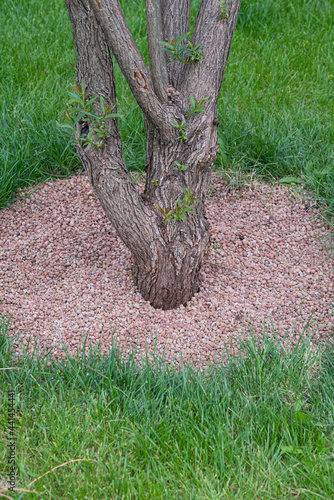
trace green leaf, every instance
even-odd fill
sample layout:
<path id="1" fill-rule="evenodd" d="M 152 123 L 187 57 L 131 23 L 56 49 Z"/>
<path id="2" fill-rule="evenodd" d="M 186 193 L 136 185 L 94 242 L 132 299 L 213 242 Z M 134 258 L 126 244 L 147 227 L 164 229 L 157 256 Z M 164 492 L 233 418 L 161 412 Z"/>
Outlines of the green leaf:
<path id="1" fill-rule="evenodd" d="M 190 97 L 190 101 L 193 109 L 194 108 L 196 107 L 196 102 L 195 98 L 191 95 Z"/>
<path id="2" fill-rule="evenodd" d="M 81 102 L 85 102 L 81 94 L 77 92 L 72 92 L 70 91 L 68 92 L 71 97 L 76 98 L 81 100 Z"/>
<path id="3" fill-rule="evenodd" d="M 176 54 L 175 53 L 175 51 L 173 47 L 171 46 L 164 46 L 162 49 L 168 53 L 172 55 Z"/>
<path id="4" fill-rule="evenodd" d="M 164 52 L 165 51 L 169 54 L 173 56 L 174 55 L 174 51 L 172 51 L 166 48 L 163 48 Z M 172 62 L 177 60 L 177 59 L 175 56 L 169 64 L 173 63 Z"/>
<path id="5" fill-rule="evenodd" d="M 89 105 L 93 103 L 97 98 L 99 96 L 93 96 L 89 101 L 88 100 L 86 104 Z"/>
<path id="6" fill-rule="evenodd" d="M 86 110 L 85 111 L 85 115 L 89 116 L 95 119 L 100 120 L 101 118 L 100 116 L 94 113 L 90 112 Z"/>
<path id="7" fill-rule="evenodd" d="M 159 41 L 160 44 L 165 46 L 169 48 L 173 48 L 173 46 L 169 43 L 163 41 Z"/>
<path id="8" fill-rule="evenodd" d="M 77 116 L 74 120 L 75 123 L 77 123 L 85 116 L 85 112 L 79 112 Z"/>
<path id="9" fill-rule="evenodd" d="M 103 98 L 104 97 L 100 95 L 100 103 L 103 113 L 105 110 L 105 99 Z"/>
<path id="10" fill-rule="evenodd" d="M 299 184 L 303 183 L 303 181 L 295 177 L 284 177 L 284 178 L 279 180 L 280 183 L 284 184 Z"/>
<path id="11" fill-rule="evenodd" d="M 69 100 L 68 103 L 69 104 L 73 103 L 77 103 L 81 105 L 83 109 L 84 107 L 84 102 L 81 100 L 77 98 L 73 98 Z"/>
<path id="12" fill-rule="evenodd" d="M 186 220 L 186 215 L 183 213 L 181 213 L 179 217 L 180 220 Z"/>
<path id="13" fill-rule="evenodd" d="M 210 97 L 205 97 L 207 98 L 202 99 L 199 104 L 201 105 L 205 103 L 209 98 Z"/>
<path id="14" fill-rule="evenodd" d="M 178 37 L 175 41 L 175 45 L 177 45 L 181 42 L 186 38 L 189 36 L 190 32 L 188 32 L 182 36 Z"/>

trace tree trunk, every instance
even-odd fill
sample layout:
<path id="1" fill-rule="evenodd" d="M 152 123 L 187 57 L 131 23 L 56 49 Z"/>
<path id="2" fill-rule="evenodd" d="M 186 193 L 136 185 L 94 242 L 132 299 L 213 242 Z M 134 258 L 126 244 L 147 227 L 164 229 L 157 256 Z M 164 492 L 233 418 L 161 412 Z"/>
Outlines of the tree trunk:
<path id="1" fill-rule="evenodd" d="M 77 56 L 77 84 L 84 80 L 88 99 L 96 95 L 102 95 L 108 104 L 117 105 L 113 67 L 109 45 L 111 45 L 115 56 L 144 114 L 147 140 L 146 169 L 146 182 L 144 194 L 140 194 L 133 183 L 124 163 L 117 119 L 108 119 L 109 135 L 100 149 L 90 145 L 77 149 L 89 178 L 101 204 L 119 236 L 132 253 L 135 265 L 134 280 L 144 299 L 149 301 L 153 307 L 165 310 L 175 308 L 188 302 L 200 288 L 200 272 L 209 246 L 209 225 L 205 212 L 205 202 L 210 182 L 210 172 L 218 151 L 217 132 L 217 100 L 221 82 L 217 88 L 205 88 L 205 74 L 199 83 L 196 96 L 198 100 L 208 97 L 204 112 L 196 116 L 187 116 L 186 103 L 189 107 L 191 80 L 189 68 L 183 70 L 177 63 L 178 73 L 172 79 L 164 68 L 164 60 L 157 51 L 158 36 L 162 29 L 159 18 L 160 0 L 156 0 L 157 10 L 151 0 L 147 0 L 148 16 L 148 27 L 153 26 L 148 42 L 152 50 L 151 71 L 147 68 L 134 43 L 117 0 L 65 0 L 71 21 Z M 211 24 L 219 23 L 219 3 L 207 0 L 203 1 L 212 16 Z M 193 206 L 176 221 L 178 209 L 185 206 L 185 195 L 190 192 L 197 201 L 189 202 Z M 190 26 L 187 17 L 178 21 L 173 28 L 169 21 L 163 26 L 164 32 L 170 33 L 178 26 Z M 180 8 L 175 0 L 163 0 L 164 14 Z M 186 137 L 181 137 L 175 123 L 190 122 L 186 129 Z M 171 85 L 164 87 L 166 78 L 171 82 L 186 82 L 183 88 L 181 83 L 178 91 Z M 232 24 L 229 35 L 224 41 L 228 51 L 234 28 Z M 184 16 L 189 16 L 190 0 L 183 0 L 187 8 Z M 79 123 L 78 132 L 80 136 L 86 123 Z M 221 76 L 211 79 L 214 87 Z M 95 111 L 102 113 L 98 103 Z M 169 221 L 163 216 L 169 211 Z M 212 69 L 216 63 L 214 59 L 211 63 Z M 182 165 L 182 169 L 178 168 L 176 162 Z M 226 67 L 224 62 L 220 72 Z"/>

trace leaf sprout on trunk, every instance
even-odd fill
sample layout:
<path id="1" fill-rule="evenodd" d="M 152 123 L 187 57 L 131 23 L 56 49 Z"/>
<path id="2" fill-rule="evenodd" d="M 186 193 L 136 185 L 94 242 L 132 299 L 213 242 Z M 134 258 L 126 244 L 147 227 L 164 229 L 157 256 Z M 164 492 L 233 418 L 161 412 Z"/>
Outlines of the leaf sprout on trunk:
<path id="1" fill-rule="evenodd" d="M 200 202 L 200 200 L 196 199 L 189 189 L 185 188 L 184 189 L 185 196 L 184 200 L 177 200 L 174 210 L 171 210 L 168 206 L 165 212 L 158 204 L 157 207 L 160 212 L 161 212 L 164 217 L 163 225 L 165 226 L 169 220 L 177 221 L 182 221 L 186 220 L 186 214 L 189 213 L 193 214 L 193 206 L 194 208 L 193 202 Z"/>
<path id="2" fill-rule="evenodd" d="M 94 112 L 94 103 L 99 96 L 94 96 L 87 101 L 85 86 L 83 79 L 79 87 L 73 86 L 73 91 L 68 93 L 71 98 L 68 104 L 71 108 L 66 108 L 64 114 L 61 114 L 65 121 L 61 124 L 57 123 L 58 126 L 66 130 L 65 134 L 74 137 L 74 142 L 78 144 L 82 150 L 90 143 L 95 147 L 101 147 L 104 141 L 108 136 L 109 125 L 107 119 L 118 117 L 118 115 L 109 112 L 116 106 L 110 105 L 106 107 L 105 100 L 100 94 L 100 105 L 102 112 L 102 116 L 98 115 Z M 80 130 L 87 128 L 88 134 L 79 134 L 77 128 L 79 122 L 85 125 Z"/>
<path id="3" fill-rule="evenodd" d="M 173 122 L 172 123 L 174 127 L 178 128 L 180 134 L 178 138 L 179 138 L 181 142 L 185 142 L 188 138 L 187 134 L 186 133 L 186 129 L 189 125 L 189 123 L 187 123 L 182 120 L 181 123 Z"/>
<path id="4" fill-rule="evenodd" d="M 205 110 L 205 108 L 203 105 L 209 98 L 208 96 L 200 101 L 199 101 L 193 96 L 191 94 L 190 99 L 191 108 L 186 108 L 186 112 L 187 112 L 185 116 L 195 116 Z"/>
<path id="5" fill-rule="evenodd" d="M 225 19 L 229 18 L 229 12 L 225 9 L 227 9 L 227 5 L 232 1 L 230 0 L 229 0 L 226 4 L 224 0 L 217 0 L 221 8 L 221 13 L 219 17 L 221 19 Z"/>
<path id="6" fill-rule="evenodd" d="M 176 164 L 176 167 L 172 168 L 175 170 L 185 171 L 187 167 L 185 164 L 181 164 L 180 162 L 176 161 L 173 162 Z"/>
<path id="7" fill-rule="evenodd" d="M 185 64 L 190 64 L 194 62 L 202 62 L 202 54 L 201 45 L 192 45 L 190 41 L 183 45 L 180 45 L 182 41 L 189 36 L 190 32 L 178 37 L 174 40 L 168 40 L 168 42 L 162 41 L 158 42 L 163 46 L 163 50 L 172 56 L 170 64 L 178 60 Z"/>

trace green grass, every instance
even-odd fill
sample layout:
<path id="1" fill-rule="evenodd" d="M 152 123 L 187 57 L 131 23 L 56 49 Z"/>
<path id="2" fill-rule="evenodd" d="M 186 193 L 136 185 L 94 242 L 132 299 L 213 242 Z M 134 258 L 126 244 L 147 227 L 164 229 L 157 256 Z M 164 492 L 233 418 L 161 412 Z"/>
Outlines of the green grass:
<path id="1" fill-rule="evenodd" d="M 265 0 L 260 2 L 246 1 L 242 7 L 221 94 L 219 111 L 222 124 L 220 128 L 221 147 L 218 161 L 225 169 L 233 165 L 247 172 L 255 171 L 266 176 L 280 178 L 290 175 L 301 177 L 313 189 L 319 199 L 326 201 L 330 212 L 334 210 L 334 59 L 331 47 L 333 43 L 334 3 L 326 0 L 322 2 L 298 0 L 292 2 L 284 0 L 278 1 Z"/>
<path id="2" fill-rule="evenodd" d="M 122 359 L 115 345 L 106 358 L 96 350 L 87 355 L 83 352 L 60 363 L 40 355 L 35 359 L 24 354 L 19 361 L 11 352 L 12 347 L 6 333 L 7 323 L 3 320 L 0 342 L 0 403 L 0 473 L 5 481 L 6 465 L 7 392 L 13 388 L 16 395 L 15 422 L 17 437 L 17 488 L 26 488 L 33 481 L 55 467 L 72 460 L 86 459 L 91 461 L 73 462 L 48 473 L 29 488 L 44 493 L 43 498 L 56 499 L 204 499 L 331 499 L 334 491 L 334 343 L 321 351 L 312 351 L 309 338 L 295 347 L 284 349 L 277 338 L 264 333 L 261 343 L 252 337 L 239 343 L 244 354 L 229 359 L 225 367 L 214 365 L 205 373 L 187 367 L 176 372 L 157 357 L 150 364 L 144 360 L 141 370 L 131 356 Z M 36 498 L 36 494 L 10 493 L 11 498 Z"/>
<path id="3" fill-rule="evenodd" d="M 288 175 L 298 176 L 306 181 L 318 198 L 327 202 L 329 213 L 334 212 L 334 135 L 333 112 L 334 78 L 333 50 L 334 6 L 332 0 L 261 0 L 243 0 L 219 102 L 220 136 L 221 146 L 216 167 L 247 172 L 255 172 L 270 178 L 281 178 Z M 68 15 L 62 0 L 18 0 L 14 3 L 3 1 L 0 15 L 0 59 L 1 63 L 0 82 L 0 208 L 12 201 L 17 188 L 60 175 L 69 175 L 81 167 L 73 146 L 69 147 L 55 123 L 67 100 L 67 90 L 75 81 L 74 71 L 70 65 L 75 59 L 74 47 Z M 145 145 L 144 128 L 141 114 L 117 66 L 116 71 L 119 111 L 123 115 L 120 123 L 126 161 L 131 170 L 144 169 Z M 146 62 L 147 52 L 144 12 L 144 1 L 124 0 L 122 4 L 131 29 Z M 195 17 L 197 0 L 193 6 L 192 21 Z"/>

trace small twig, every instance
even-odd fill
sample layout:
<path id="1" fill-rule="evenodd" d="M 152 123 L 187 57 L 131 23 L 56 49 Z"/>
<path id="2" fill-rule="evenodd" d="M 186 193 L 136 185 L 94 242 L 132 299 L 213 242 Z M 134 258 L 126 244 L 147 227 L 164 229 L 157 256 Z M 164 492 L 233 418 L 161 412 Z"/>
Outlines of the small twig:
<path id="1" fill-rule="evenodd" d="M 31 490 L 20 488 L 13 488 L 13 491 L 22 492 L 27 492 L 32 493 L 43 494 L 46 492 L 34 491 L 36 490 Z M 0 496 L 4 496 L 6 498 L 11 498 L 4 495 L 1 495 L 2 492 L 8 491 L 7 489 L 5 490 L 0 490 Z"/>
<path id="2" fill-rule="evenodd" d="M 48 471 L 34 480 L 30 483 L 28 484 L 27 488 L 31 486 L 34 483 L 46 475 L 59 468 L 69 464 L 70 463 L 74 462 L 87 461 L 91 461 L 96 462 L 96 460 L 90 459 L 74 459 L 59 465 Z"/>
<path id="3" fill-rule="evenodd" d="M 101 376 L 107 379 L 108 380 L 110 379 L 106 376 L 102 374 L 95 369 L 91 367 L 88 365 L 87 366 L 88 368 L 94 371 Z M 115 381 L 111 379 L 113 382 Z"/>
<path id="4" fill-rule="evenodd" d="M 3 494 L 0 492 L 0 497 L 1 497 L 11 500 L 15 500 L 13 498 Z M 5 491 L 9 491 L 7 490 L 2 490 Z"/>
<path id="5" fill-rule="evenodd" d="M 7 367 L 5 368 L 0 368 L 0 370 L 5 370 L 18 369 L 22 369 L 19 367 Z"/>

